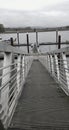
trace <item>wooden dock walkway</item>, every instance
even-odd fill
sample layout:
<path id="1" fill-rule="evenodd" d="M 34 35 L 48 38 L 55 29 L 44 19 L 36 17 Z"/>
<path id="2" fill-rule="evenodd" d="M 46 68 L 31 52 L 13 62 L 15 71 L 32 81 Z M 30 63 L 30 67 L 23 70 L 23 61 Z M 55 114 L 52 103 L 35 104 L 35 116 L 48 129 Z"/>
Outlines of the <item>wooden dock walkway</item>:
<path id="1" fill-rule="evenodd" d="M 8 129 L 11 130 L 69 130 L 69 97 L 65 95 L 65 94 L 58 85 L 49 74 L 43 66 L 39 61 L 35 60 L 32 65 L 30 70 L 23 90 L 20 98 L 16 109 L 10 125 Z"/>

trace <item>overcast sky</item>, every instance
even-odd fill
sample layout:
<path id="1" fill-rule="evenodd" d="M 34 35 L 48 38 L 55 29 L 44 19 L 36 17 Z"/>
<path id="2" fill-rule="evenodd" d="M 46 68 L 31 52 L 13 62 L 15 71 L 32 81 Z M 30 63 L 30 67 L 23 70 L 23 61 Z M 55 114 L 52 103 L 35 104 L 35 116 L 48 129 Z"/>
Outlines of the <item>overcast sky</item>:
<path id="1" fill-rule="evenodd" d="M 33 26 L 42 26 L 46 27 L 59 26 L 64 26 L 69 25 L 69 0 L 0 0 L 0 23 L 2 23 L 5 25 L 3 26 L 12 27 L 16 27 Z"/>

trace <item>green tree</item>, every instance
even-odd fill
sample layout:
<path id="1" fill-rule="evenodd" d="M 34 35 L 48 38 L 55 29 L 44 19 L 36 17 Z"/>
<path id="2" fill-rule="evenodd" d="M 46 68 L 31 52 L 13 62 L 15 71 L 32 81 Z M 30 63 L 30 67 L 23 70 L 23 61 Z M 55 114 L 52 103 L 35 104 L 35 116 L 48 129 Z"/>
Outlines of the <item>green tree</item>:
<path id="1" fill-rule="evenodd" d="M 5 29 L 3 24 L 0 24 L 0 33 L 6 32 L 5 31 Z"/>

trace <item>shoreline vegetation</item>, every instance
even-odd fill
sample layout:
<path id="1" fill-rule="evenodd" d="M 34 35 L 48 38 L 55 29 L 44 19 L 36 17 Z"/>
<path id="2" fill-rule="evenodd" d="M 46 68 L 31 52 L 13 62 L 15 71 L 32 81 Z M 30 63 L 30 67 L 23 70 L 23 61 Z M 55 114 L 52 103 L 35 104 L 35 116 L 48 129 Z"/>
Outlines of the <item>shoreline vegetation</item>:
<path id="1" fill-rule="evenodd" d="M 58 30 L 59 31 L 64 31 L 69 30 L 69 26 L 65 26 L 57 27 L 48 27 L 34 26 L 29 26 L 27 27 L 5 27 L 5 32 L 7 33 L 11 32 L 10 33 L 20 32 L 24 33 L 31 32 L 49 32 Z"/>
<path id="2" fill-rule="evenodd" d="M 4 33 L 5 31 L 4 25 L 2 24 L 0 24 L 0 33 Z"/>
<path id="3" fill-rule="evenodd" d="M 25 33 L 30 32 L 46 32 L 51 31 L 49 32 L 53 31 L 57 31 L 55 30 L 62 31 L 69 30 L 69 26 L 53 27 L 48 27 L 34 26 L 20 27 L 4 27 L 4 25 L 2 24 L 0 24 L 0 33 L 10 33 L 21 32 Z"/>

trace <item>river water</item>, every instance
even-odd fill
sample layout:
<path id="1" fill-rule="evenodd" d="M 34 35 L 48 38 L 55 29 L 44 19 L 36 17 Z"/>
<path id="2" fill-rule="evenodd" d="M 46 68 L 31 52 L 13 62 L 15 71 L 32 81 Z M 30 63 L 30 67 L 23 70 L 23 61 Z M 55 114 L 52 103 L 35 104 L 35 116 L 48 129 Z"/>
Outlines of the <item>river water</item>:
<path id="1" fill-rule="evenodd" d="M 38 35 L 38 41 L 39 43 L 44 42 L 56 42 L 56 33 L 54 32 L 39 32 Z M 52 45 L 54 46 L 41 46 L 39 47 L 39 51 L 45 53 L 45 52 L 49 52 L 49 51 L 57 49 L 57 45 Z M 62 42 L 69 41 L 69 31 L 63 31 L 65 32 L 61 31 L 61 33 L 59 30 L 59 35 L 61 35 L 61 38 Z M 0 37 L 2 37 L 2 40 L 7 40 L 11 38 L 12 36 L 14 40 L 16 38 L 17 39 L 17 34 L 0 34 Z M 26 43 L 26 33 L 20 33 L 19 36 L 19 40 L 20 44 Z M 36 34 L 34 33 L 29 33 L 29 42 L 33 44 L 34 43 L 36 42 Z M 26 51 L 27 53 L 27 47 L 21 47 L 21 48 L 25 54 Z M 65 45 L 61 47 L 65 47 L 68 45 Z M 32 49 L 33 48 L 30 48 L 30 53 Z M 17 42 L 17 40 L 15 41 Z"/>
<path id="2" fill-rule="evenodd" d="M 44 42 L 56 42 L 56 33 L 54 32 L 39 32 L 38 35 L 38 41 L 39 43 Z M 47 45 L 49 46 L 41 46 L 39 47 L 39 51 L 43 53 L 51 51 L 57 49 L 57 45 L 51 45 L 53 46 L 49 45 L 51 46 Z M 59 31 L 59 33 L 57 34 L 61 35 L 61 38 L 62 42 L 69 41 L 69 31 Z M 12 36 L 14 40 L 15 39 L 16 39 L 16 43 L 15 44 L 17 43 L 17 34 L 0 34 L 0 36 L 4 42 L 4 40 L 9 40 Z M 20 44 L 27 43 L 26 40 L 26 33 L 20 33 L 19 36 L 19 40 Z M 29 33 L 29 43 L 30 43 L 34 44 L 36 41 L 36 33 Z M 27 47 L 25 46 L 19 48 L 23 51 L 23 53 L 27 53 Z M 0 68 L 2 66 L 2 62 L 0 59 Z M 65 45 L 61 47 L 65 47 L 69 46 L 69 45 Z M 30 51 L 31 53 L 32 49 L 30 46 Z M 0 42 L 1 44 L 1 40 Z"/>

